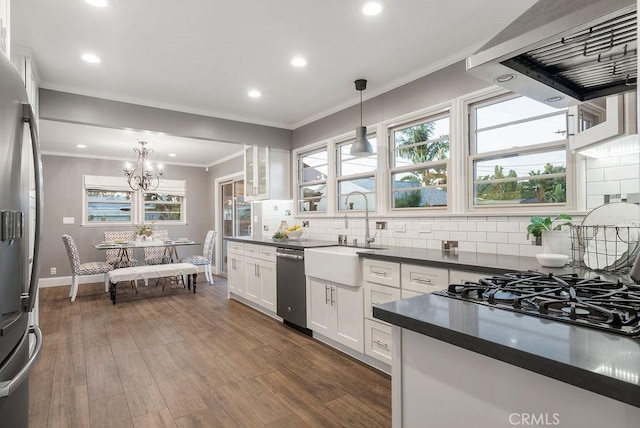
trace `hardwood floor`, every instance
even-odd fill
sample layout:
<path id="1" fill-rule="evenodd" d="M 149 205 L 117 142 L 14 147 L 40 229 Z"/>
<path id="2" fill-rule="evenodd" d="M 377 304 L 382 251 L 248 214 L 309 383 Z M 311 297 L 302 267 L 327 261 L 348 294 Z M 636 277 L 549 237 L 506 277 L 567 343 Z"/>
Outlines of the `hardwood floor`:
<path id="1" fill-rule="evenodd" d="M 101 284 L 81 285 L 75 303 L 68 301 L 69 286 L 40 289 L 40 325 L 44 335 L 42 355 L 30 377 L 30 427 L 214 427 L 218 426 L 277 427 L 320 426 L 321 427 L 391 426 L 391 386 L 389 377 L 266 316 L 226 297 L 226 279 L 214 276 L 215 285 L 199 283 L 196 296 L 177 286 L 161 291 L 161 287 L 141 287 L 138 296 L 130 289 L 118 297 L 118 305 L 112 305 Z"/>

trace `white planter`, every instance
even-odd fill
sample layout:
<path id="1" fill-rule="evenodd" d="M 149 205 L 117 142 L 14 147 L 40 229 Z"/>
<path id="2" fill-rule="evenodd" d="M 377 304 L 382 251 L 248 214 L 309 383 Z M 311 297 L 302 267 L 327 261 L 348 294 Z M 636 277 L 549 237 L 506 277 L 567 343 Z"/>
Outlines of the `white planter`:
<path id="1" fill-rule="evenodd" d="M 572 258 L 570 230 L 568 229 L 569 228 L 557 231 L 554 230 L 542 232 L 542 245 L 543 253 L 564 254 L 568 256 L 571 260 Z"/>

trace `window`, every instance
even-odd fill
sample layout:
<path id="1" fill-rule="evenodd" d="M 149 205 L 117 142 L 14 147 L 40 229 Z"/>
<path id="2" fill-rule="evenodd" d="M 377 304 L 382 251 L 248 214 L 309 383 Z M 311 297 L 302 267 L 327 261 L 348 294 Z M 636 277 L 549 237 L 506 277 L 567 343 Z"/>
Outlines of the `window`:
<path id="1" fill-rule="evenodd" d="M 440 208 L 447 207 L 447 173 L 449 161 L 449 145 L 450 121 L 448 113 L 420 120 L 415 122 L 398 126 L 390 129 L 390 137 L 392 145 L 391 166 L 391 209 L 398 210 L 435 207 Z"/>
<path id="2" fill-rule="evenodd" d="M 132 219 L 131 204 L 132 197 L 131 192 L 127 192 L 95 189 L 87 189 L 87 214 L 86 221 L 89 223 L 131 223 Z"/>
<path id="3" fill-rule="evenodd" d="M 557 109 L 531 99 L 520 96 L 507 96 L 472 105 L 470 113 L 471 126 L 470 159 L 473 180 L 472 187 L 472 203 L 473 207 L 484 206 L 500 206 L 522 204 L 543 204 L 566 203 L 566 176 L 567 154 L 566 109 Z"/>
<path id="4" fill-rule="evenodd" d="M 307 212 L 326 212 L 327 208 L 327 186 L 328 164 L 328 152 L 326 148 L 313 151 L 298 155 L 298 170 L 299 174 L 298 181 L 298 210 L 300 213 Z"/>
<path id="5" fill-rule="evenodd" d="M 158 188 L 152 192 L 143 193 L 131 190 L 122 177 L 95 176 L 84 176 L 83 215 L 83 225 L 112 225 L 117 224 L 131 226 L 147 222 L 164 223 L 186 223 L 185 206 L 185 198 L 186 182 L 181 180 L 163 180 Z"/>
<path id="6" fill-rule="evenodd" d="M 337 164 L 337 198 L 338 202 L 337 206 L 339 211 L 343 211 L 347 209 L 364 210 L 364 198 L 359 196 L 349 199 L 349 207 L 345 206 L 347 196 L 350 192 L 357 191 L 361 192 L 367 196 L 368 210 L 375 210 L 376 204 L 376 176 L 375 172 L 377 167 L 377 141 L 374 134 L 366 136 L 373 147 L 374 153 L 365 157 L 355 157 L 350 155 L 350 151 L 354 140 L 337 144 L 336 149 L 337 154 L 336 158 Z"/>
<path id="7" fill-rule="evenodd" d="M 168 221 L 181 221 L 183 216 L 182 214 L 183 202 L 184 197 L 180 195 L 164 193 L 144 193 L 144 220 L 157 222 Z"/>

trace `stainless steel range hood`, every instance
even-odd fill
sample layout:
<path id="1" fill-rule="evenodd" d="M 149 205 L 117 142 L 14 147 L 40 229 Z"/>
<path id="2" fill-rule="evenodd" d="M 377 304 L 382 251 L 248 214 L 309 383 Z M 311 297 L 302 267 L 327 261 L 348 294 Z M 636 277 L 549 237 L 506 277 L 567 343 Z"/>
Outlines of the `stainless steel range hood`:
<path id="1" fill-rule="evenodd" d="M 635 0 L 540 0 L 467 60 L 467 73 L 556 107 L 566 107 L 584 101 L 636 89 L 637 79 L 637 24 Z"/>

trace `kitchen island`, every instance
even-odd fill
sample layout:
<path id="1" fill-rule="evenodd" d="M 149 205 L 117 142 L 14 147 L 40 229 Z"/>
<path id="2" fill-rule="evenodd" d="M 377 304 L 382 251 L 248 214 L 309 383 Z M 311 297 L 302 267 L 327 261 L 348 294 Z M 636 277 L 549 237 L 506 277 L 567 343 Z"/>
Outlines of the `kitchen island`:
<path id="1" fill-rule="evenodd" d="M 486 427 L 541 426 L 582 427 L 606 426 L 613 427 L 637 427 L 640 420 L 640 341 L 611 333 L 521 314 L 435 295 L 424 295 L 377 306 L 373 309 L 374 317 L 392 324 L 394 359 L 392 370 L 393 420 L 395 427 L 460 427 L 477 426 Z"/>

